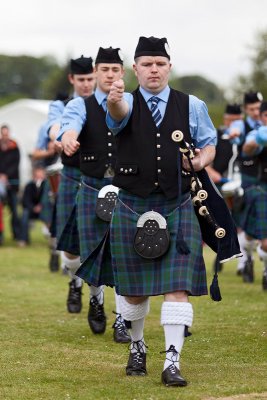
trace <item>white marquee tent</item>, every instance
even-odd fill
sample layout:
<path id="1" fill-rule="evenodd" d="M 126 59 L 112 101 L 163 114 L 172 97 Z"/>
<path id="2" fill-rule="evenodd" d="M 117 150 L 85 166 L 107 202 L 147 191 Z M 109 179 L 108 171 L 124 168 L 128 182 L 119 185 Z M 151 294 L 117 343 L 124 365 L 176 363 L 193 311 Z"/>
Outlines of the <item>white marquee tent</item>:
<path id="1" fill-rule="evenodd" d="M 5 124 L 9 125 L 12 138 L 17 141 L 21 154 L 20 169 L 21 185 L 23 186 L 31 177 L 31 165 L 29 156 L 35 147 L 37 141 L 38 133 L 42 123 L 46 121 L 48 112 L 50 101 L 44 100 L 21 99 L 8 104 L 0 108 L 0 125 Z"/>

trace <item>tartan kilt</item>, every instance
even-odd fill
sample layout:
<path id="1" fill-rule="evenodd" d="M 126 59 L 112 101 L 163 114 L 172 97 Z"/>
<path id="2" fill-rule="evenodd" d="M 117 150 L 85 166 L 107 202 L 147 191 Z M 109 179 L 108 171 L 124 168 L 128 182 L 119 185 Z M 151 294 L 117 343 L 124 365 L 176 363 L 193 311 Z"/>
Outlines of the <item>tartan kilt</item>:
<path id="1" fill-rule="evenodd" d="M 236 226 L 241 228 L 244 214 L 246 198 L 245 194 L 243 197 L 244 206 L 243 204 L 242 209 L 238 210 L 231 210 L 231 214 L 236 225 Z M 257 178 L 246 174 L 242 174 L 241 177 L 241 186 L 246 192 L 246 189 L 253 185 L 256 185 L 257 183 Z"/>
<path id="2" fill-rule="evenodd" d="M 41 199 L 42 210 L 41 211 L 39 218 L 42 221 L 47 225 L 50 226 L 52 221 L 53 210 L 54 204 L 54 200 L 51 194 L 50 185 L 48 181 L 49 180 L 45 180 L 44 187 Z"/>
<path id="3" fill-rule="evenodd" d="M 104 221 L 97 217 L 95 210 L 99 190 L 103 187 L 111 184 L 112 178 L 104 178 L 100 179 L 89 177 L 82 175 L 81 187 L 79 191 L 77 200 L 78 218 L 78 227 L 80 239 L 80 247 L 81 265 L 76 274 L 78 276 L 89 284 L 96 286 L 105 285 L 110 286 L 114 286 L 113 273 L 111 263 L 110 244 L 109 231 L 110 223 Z"/>
<path id="4" fill-rule="evenodd" d="M 256 239 L 261 240 L 267 238 L 267 183 L 262 183 L 259 185 L 253 185 L 246 188 L 245 195 L 245 207 L 241 219 L 241 226 L 245 233 L 250 236 Z"/>
<path id="5" fill-rule="evenodd" d="M 57 223 L 56 227 L 57 243 L 57 249 L 68 252 L 74 255 L 80 255 L 79 244 L 79 235 L 77 225 L 76 202 L 77 194 L 80 187 L 80 180 L 81 174 L 79 169 L 72 167 L 64 166 L 61 172 L 60 182 L 57 196 L 56 219 Z"/>
<path id="6" fill-rule="evenodd" d="M 156 193 L 145 199 L 133 195 L 120 189 L 119 197 L 110 227 L 112 261 L 116 292 L 121 295 L 136 296 L 165 294 L 180 290 L 186 291 L 191 295 L 207 295 L 206 271 L 202 253 L 202 239 L 200 229 L 189 194 L 183 196 L 181 207 L 181 226 L 184 239 L 190 250 L 189 254 L 179 254 L 176 249 L 176 241 L 179 222 L 179 212 L 177 199 L 167 200 L 162 193 Z M 133 245 L 137 221 L 140 215 L 151 210 L 158 212 L 166 218 L 170 237 L 170 246 L 168 252 L 161 257 L 154 260 L 144 259 L 135 252 Z"/>

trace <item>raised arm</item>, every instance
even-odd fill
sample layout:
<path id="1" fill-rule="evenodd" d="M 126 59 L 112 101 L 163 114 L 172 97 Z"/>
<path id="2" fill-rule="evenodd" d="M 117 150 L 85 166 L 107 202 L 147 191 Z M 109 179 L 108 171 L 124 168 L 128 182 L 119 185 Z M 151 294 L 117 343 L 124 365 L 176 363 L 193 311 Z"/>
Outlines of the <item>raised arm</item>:
<path id="1" fill-rule="evenodd" d="M 80 144 L 77 140 L 78 136 L 78 132 L 72 129 L 70 130 L 66 130 L 63 134 L 61 138 L 62 147 L 64 152 L 67 156 L 71 156 L 79 149 L 80 145 Z"/>
<path id="2" fill-rule="evenodd" d="M 261 126 L 256 130 L 252 130 L 248 135 L 244 144 L 242 148 L 242 152 L 246 155 L 249 156 L 257 154 L 262 151 L 263 147 L 267 146 L 267 126 Z"/>
<path id="3" fill-rule="evenodd" d="M 128 104 L 123 97 L 125 87 L 124 83 L 122 79 L 119 80 L 114 82 L 111 87 L 109 94 L 107 98 L 107 105 L 110 115 L 114 120 L 119 121 L 123 120 L 127 115 L 129 111 L 129 106 Z"/>

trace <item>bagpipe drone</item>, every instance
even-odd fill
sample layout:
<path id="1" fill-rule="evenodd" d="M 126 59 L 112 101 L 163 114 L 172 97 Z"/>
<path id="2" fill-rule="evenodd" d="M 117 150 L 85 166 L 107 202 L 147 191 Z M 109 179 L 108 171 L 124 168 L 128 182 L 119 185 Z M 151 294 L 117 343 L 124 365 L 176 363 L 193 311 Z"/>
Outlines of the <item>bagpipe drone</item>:
<path id="1" fill-rule="evenodd" d="M 209 177 L 205 169 L 199 171 L 195 171 L 193 165 L 192 160 L 195 156 L 194 146 L 185 141 L 183 132 L 176 130 L 171 135 L 173 141 L 177 143 L 179 151 L 182 153 L 183 157 L 187 159 L 190 167 L 191 185 L 191 196 L 195 212 L 199 222 L 203 240 L 217 255 L 219 262 L 222 263 L 234 258 L 242 256 L 239 245 L 236 227 L 228 208 L 222 196 L 214 184 Z M 216 270 L 210 290 L 213 300 L 220 301 L 221 297 L 218 285 L 217 277 L 217 270 Z"/>

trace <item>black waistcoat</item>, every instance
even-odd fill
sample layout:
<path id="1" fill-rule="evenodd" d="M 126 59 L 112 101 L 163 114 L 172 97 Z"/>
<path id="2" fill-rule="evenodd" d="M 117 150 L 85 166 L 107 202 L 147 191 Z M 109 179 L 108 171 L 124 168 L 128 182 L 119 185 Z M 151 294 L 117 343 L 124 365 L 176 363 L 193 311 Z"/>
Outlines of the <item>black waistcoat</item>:
<path id="1" fill-rule="evenodd" d="M 267 183 L 267 148 L 265 147 L 264 147 L 261 153 L 258 155 L 259 169 L 258 177 L 260 181 Z"/>
<path id="2" fill-rule="evenodd" d="M 228 172 L 228 165 L 231 158 L 233 154 L 232 149 L 232 145 L 229 140 L 226 140 L 221 137 L 225 134 L 226 128 L 224 127 L 217 129 L 217 139 L 216 154 L 213 163 L 213 168 L 217 171 L 222 175 Z"/>
<path id="3" fill-rule="evenodd" d="M 145 199 L 151 193 L 156 190 L 160 190 L 170 199 L 178 196 L 178 145 L 172 140 L 171 135 L 174 130 L 181 130 L 185 136 L 185 140 L 191 142 L 189 126 L 189 96 L 183 93 L 171 89 L 164 117 L 159 127 L 156 127 L 149 109 L 138 88 L 133 94 L 133 110 L 130 118 L 125 128 L 116 136 L 117 150 L 117 159 L 114 179 L 113 184 Z M 188 178 L 182 178 L 182 191 L 187 192 L 189 184 Z"/>
<path id="4" fill-rule="evenodd" d="M 79 156 L 80 150 L 79 150 L 72 155 L 73 156 L 68 156 L 63 152 L 62 151 L 61 156 L 62 164 L 65 165 L 72 167 L 79 168 L 80 166 L 80 154 Z M 67 105 L 69 101 L 73 99 L 72 97 L 64 101 L 63 102 L 65 106 Z"/>
<path id="5" fill-rule="evenodd" d="M 244 156 L 241 154 L 242 150 L 242 146 L 240 146 L 239 151 L 240 156 L 239 157 L 239 161 L 241 174 L 245 174 L 250 176 L 257 177 L 259 172 L 259 164 L 258 160 L 259 160 L 257 156 Z M 247 135 L 252 129 L 246 120 L 244 121 L 245 125 L 245 138 Z"/>
<path id="6" fill-rule="evenodd" d="M 115 140 L 111 132 L 109 131 L 105 121 L 106 114 L 101 105 L 99 105 L 94 95 L 92 95 L 85 100 L 86 111 L 87 115 L 86 122 L 79 137 L 79 141 L 81 145 L 80 158 L 80 169 L 83 174 L 90 177 L 103 178 L 104 174 L 108 167 L 115 168 L 115 156 L 116 158 Z"/>

